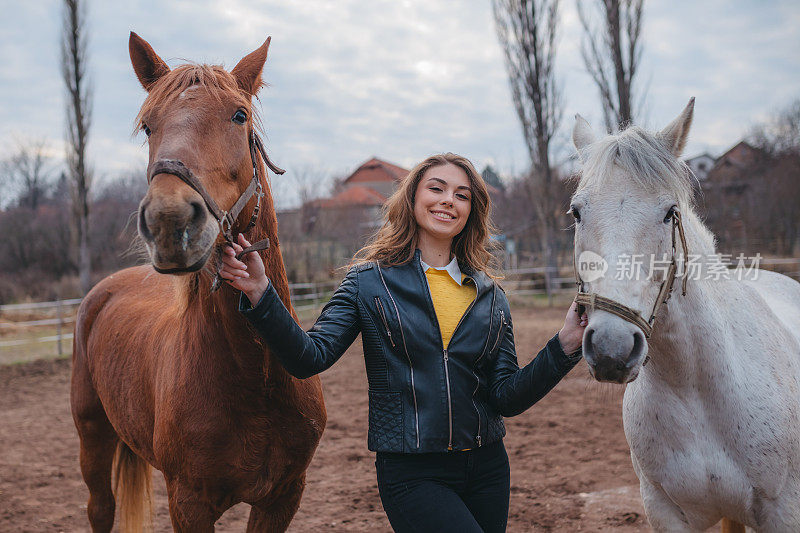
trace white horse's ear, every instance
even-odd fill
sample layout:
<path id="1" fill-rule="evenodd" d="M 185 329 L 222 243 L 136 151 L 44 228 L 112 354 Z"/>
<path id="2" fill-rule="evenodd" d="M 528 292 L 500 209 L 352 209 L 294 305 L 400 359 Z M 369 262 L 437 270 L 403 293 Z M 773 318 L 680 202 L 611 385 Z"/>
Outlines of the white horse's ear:
<path id="1" fill-rule="evenodd" d="M 572 134 L 573 143 L 582 159 L 584 150 L 587 146 L 594 142 L 595 138 L 590 126 L 586 120 L 579 114 L 575 114 L 576 122 Z"/>
<path id="2" fill-rule="evenodd" d="M 680 157 L 686 144 L 693 117 L 693 111 L 695 99 L 693 96 L 687 105 L 678 117 L 673 121 L 657 135 L 665 145 L 676 157 Z"/>

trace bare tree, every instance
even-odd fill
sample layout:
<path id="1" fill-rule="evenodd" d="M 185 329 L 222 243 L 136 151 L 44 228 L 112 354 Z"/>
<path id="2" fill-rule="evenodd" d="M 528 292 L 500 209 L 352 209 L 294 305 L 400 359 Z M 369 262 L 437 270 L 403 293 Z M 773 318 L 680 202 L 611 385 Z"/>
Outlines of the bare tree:
<path id="1" fill-rule="evenodd" d="M 21 207 L 26 207 L 35 210 L 46 196 L 52 171 L 50 158 L 46 152 L 46 142 L 42 139 L 19 143 L 16 150 L 3 164 L 3 170 L 9 185 L 17 191 L 17 204 Z"/>
<path id="2" fill-rule="evenodd" d="M 764 177 L 759 180 L 758 194 L 753 195 L 753 207 L 750 211 L 753 219 L 763 222 L 763 236 L 774 240 L 776 252 L 783 255 L 793 255 L 800 247 L 800 97 L 770 117 L 767 121 L 752 128 L 748 140 L 766 156 L 759 163 L 760 168 L 753 174 Z"/>
<path id="3" fill-rule="evenodd" d="M 560 123 L 563 112 L 561 93 L 554 73 L 559 0 L 493 0 L 493 10 L 499 41 L 503 49 L 513 100 L 522 128 L 531 163 L 530 175 L 526 182 L 528 197 L 533 207 L 548 273 L 546 281 L 549 294 L 551 288 L 550 277 L 557 265 L 555 241 L 556 214 L 559 210 L 557 189 L 561 186 L 551 163 L 551 143 Z"/>
<path id="4" fill-rule="evenodd" d="M 789 154 L 800 155 L 800 97 L 776 113 L 767 121 L 752 128 L 748 136 L 748 140 L 752 144 L 771 156 L 787 155 Z"/>
<path id="5" fill-rule="evenodd" d="M 641 37 L 643 6 L 643 0 L 591 0 L 597 7 L 586 9 L 587 1 L 576 0 L 580 20 L 584 30 L 584 38 L 582 46 L 582 54 L 585 65 L 600 93 L 606 129 L 610 132 L 629 124 L 634 120 L 635 83 L 642 52 Z M 593 22 L 593 18 L 598 18 L 601 22 Z M 643 100 L 638 98 L 639 104 Z"/>
<path id="6" fill-rule="evenodd" d="M 86 4 L 78 0 L 64 0 L 61 47 L 62 61 L 62 75 L 67 95 L 66 113 L 67 117 L 67 150 L 66 159 L 71 186 L 74 230 L 78 251 L 78 266 L 81 291 L 85 295 L 90 288 L 90 272 L 91 266 L 89 240 L 89 193 L 91 178 L 86 159 L 86 154 L 92 107 L 91 103 L 92 91 L 87 75 L 87 49 Z"/>

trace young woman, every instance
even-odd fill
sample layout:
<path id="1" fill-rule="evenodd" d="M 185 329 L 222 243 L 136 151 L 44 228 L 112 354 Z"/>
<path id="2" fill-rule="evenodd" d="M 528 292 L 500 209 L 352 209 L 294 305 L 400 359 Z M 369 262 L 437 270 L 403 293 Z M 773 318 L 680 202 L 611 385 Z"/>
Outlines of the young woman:
<path id="1" fill-rule="evenodd" d="M 375 452 L 379 491 L 384 508 L 395 532 L 418 531 L 500 532 L 506 529 L 510 490 L 509 462 L 502 440 L 505 433 L 502 417 L 518 415 L 544 396 L 578 361 L 586 316 L 579 317 L 574 303 L 563 326 L 528 366 L 518 368 L 509 305 L 504 292 L 487 272 L 491 257 L 488 246 L 490 201 L 484 181 L 467 159 L 450 153 L 428 157 L 411 171 L 388 202 L 386 220 L 373 241 L 358 253 L 348 274 L 307 334 L 296 324 L 269 283 L 258 254 L 250 252 L 242 263 L 233 257 L 243 248 L 228 249 L 221 275 L 244 294 L 239 307 L 292 376 L 305 378 L 331 367 L 361 332 L 369 386 L 369 449 Z M 240 236 L 242 246 L 250 244 Z"/>

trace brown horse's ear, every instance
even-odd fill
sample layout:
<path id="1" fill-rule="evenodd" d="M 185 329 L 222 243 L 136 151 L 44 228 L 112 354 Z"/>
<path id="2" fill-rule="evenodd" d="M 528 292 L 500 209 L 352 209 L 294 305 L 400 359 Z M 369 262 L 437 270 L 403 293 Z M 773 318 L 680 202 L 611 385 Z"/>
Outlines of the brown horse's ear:
<path id="1" fill-rule="evenodd" d="M 150 44 L 140 37 L 135 32 L 131 32 L 129 40 L 129 51 L 132 64 L 135 72 L 144 89 L 149 92 L 153 84 L 164 75 L 170 72 L 170 70 L 166 63 L 156 54 Z"/>
<path id="2" fill-rule="evenodd" d="M 262 84 L 261 76 L 271 39 L 269 36 L 261 47 L 241 59 L 231 73 L 236 79 L 239 87 L 251 96 L 256 95 Z"/>

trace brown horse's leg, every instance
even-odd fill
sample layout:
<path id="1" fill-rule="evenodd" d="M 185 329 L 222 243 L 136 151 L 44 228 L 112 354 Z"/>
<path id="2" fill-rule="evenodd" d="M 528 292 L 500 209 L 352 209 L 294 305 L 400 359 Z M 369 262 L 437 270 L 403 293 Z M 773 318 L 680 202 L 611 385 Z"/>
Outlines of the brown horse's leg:
<path id="1" fill-rule="evenodd" d="M 115 507 L 115 501 L 111 486 L 111 477 L 112 465 L 118 438 L 111 425 L 103 413 L 102 417 L 98 416 L 94 419 L 76 419 L 76 424 L 80 438 L 80 465 L 83 478 L 89 490 L 89 498 L 87 506 L 88 517 L 93 532 L 110 532 L 114 521 Z"/>
<path id="2" fill-rule="evenodd" d="M 111 486 L 111 470 L 118 437 L 107 421 L 85 422 L 79 430 L 81 446 L 80 455 L 80 463 L 82 475 L 90 493 L 87 508 L 88 517 L 93 532 L 110 532 L 113 526 L 115 510 L 115 501 Z"/>
<path id="3" fill-rule="evenodd" d="M 267 498 L 252 505 L 246 533 L 267 532 L 273 532 L 278 533 L 285 532 L 299 507 L 301 498 L 305 485 L 305 474 L 300 478 L 294 481 L 279 498 Z"/>
<path id="4" fill-rule="evenodd" d="M 73 417 L 80 439 L 80 465 L 83 478 L 89 490 L 89 498 L 87 506 L 88 517 L 93 532 L 110 532 L 113 526 L 115 510 L 115 501 L 111 486 L 111 473 L 118 437 L 107 417 L 100 401 L 91 383 L 86 366 L 79 355 L 73 359 L 73 371 L 70 397 Z"/>
<path id="5" fill-rule="evenodd" d="M 215 522 L 221 515 L 207 498 L 209 496 L 199 491 L 195 491 L 178 481 L 167 479 L 166 481 L 168 496 L 170 517 L 174 531 L 178 533 L 204 533 L 213 532 Z"/>

